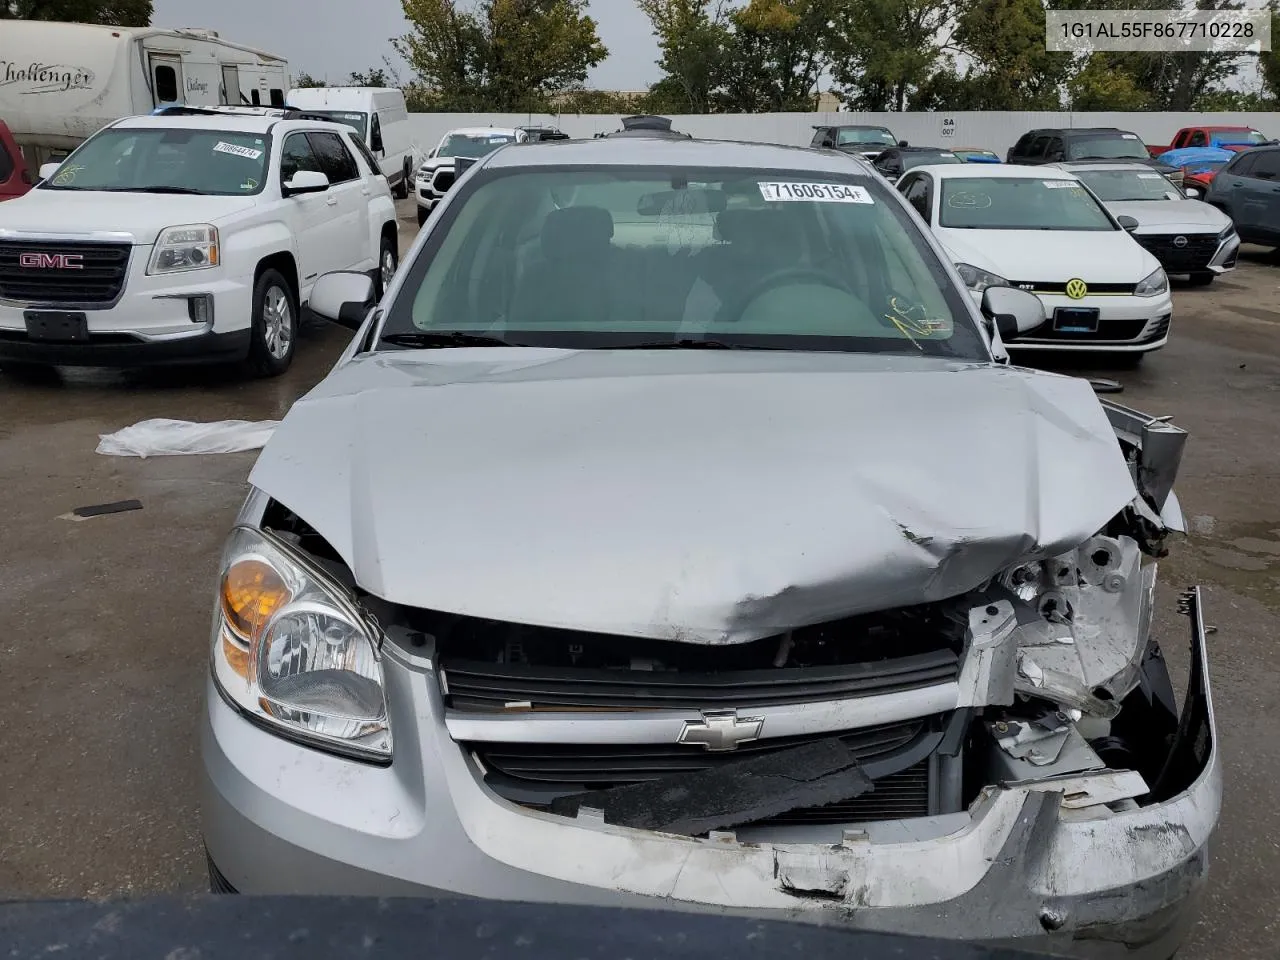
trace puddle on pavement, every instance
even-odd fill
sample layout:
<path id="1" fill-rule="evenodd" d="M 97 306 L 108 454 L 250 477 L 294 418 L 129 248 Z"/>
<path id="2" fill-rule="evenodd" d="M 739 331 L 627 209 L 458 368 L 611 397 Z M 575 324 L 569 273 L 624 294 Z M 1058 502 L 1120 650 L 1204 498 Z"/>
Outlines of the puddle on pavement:
<path id="1" fill-rule="evenodd" d="M 1192 516 L 1188 528 L 1188 540 L 1173 549 L 1174 557 L 1192 562 L 1200 576 L 1247 595 L 1273 608 L 1280 609 L 1280 521 L 1252 522 L 1224 522 L 1210 516 Z"/>

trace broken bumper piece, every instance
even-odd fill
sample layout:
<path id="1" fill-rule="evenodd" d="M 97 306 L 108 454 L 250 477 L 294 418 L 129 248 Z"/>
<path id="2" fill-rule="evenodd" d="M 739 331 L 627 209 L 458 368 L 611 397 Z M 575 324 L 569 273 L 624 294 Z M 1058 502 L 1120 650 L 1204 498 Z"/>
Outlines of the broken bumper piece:
<path id="1" fill-rule="evenodd" d="M 290 743 L 242 721 L 216 693 L 210 693 L 204 727 L 204 831 L 212 860 L 226 881 L 242 892 L 404 895 L 435 893 L 541 902 L 623 905 L 784 917 L 819 923 L 1017 945 L 1078 957 L 1168 958 L 1196 915 L 1190 904 L 1206 875 L 1207 843 L 1219 817 L 1221 782 L 1198 591 L 1191 590 L 1182 604 L 1192 623 L 1192 671 L 1173 750 L 1146 806 L 1133 803 L 1114 769 L 988 788 L 962 813 L 869 825 L 831 844 L 750 841 L 750 831 L 694 838 L 612 823 L 584 802 L 574 818 L 517 806 L 487 790 L 471 759 L 444 732 L 444 706 L 428 660 L 389 650 L 387 676 L 397 742 L 395 762 L 386 768 L 363 766 Z"/>

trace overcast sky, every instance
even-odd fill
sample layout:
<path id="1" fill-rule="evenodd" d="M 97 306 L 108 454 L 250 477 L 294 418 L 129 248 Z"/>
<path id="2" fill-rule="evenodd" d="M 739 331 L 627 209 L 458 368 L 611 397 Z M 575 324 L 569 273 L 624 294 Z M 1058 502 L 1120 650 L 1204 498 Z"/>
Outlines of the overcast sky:
<path id="1" fill-rule="evenodd" d="M 400 0 L 363 0 L 341 4 L 331 0 L 195 0 L 154 0 L 154 27 L 204 27 L 216 30 L 224 37 L 286 57 L 294 74 L 304 71 L 333 83 L 345 79 L 349 72 L 381 65 L 383 56 L 395 56 L 389 39 L 408 32 Z M 610 56 L 587 80 L 590 87 L 609 90 L 642 90 L 660 77 L 655 62 L 659 54 L 648 22 L 632 0 L 591 0 L 590 7 Z M 320 16 L 319 10 L 333 11 Z"/>

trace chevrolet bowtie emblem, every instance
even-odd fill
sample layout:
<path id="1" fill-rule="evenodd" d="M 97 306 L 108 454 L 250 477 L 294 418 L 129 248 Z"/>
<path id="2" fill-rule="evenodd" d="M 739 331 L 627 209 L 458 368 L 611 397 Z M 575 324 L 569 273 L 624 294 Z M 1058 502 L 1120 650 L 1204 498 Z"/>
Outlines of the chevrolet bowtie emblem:
<path id="1" fill-rule="evenodd" d="M 739 718 L 735 711 L 703 712 L 700 720 L 686 721 L 677 742 L 688 744 L 702 745 L 707 751 L 727 751 L 736 749 L 740 744 L 758 739 L 763 725 L 763 718 Z"/>

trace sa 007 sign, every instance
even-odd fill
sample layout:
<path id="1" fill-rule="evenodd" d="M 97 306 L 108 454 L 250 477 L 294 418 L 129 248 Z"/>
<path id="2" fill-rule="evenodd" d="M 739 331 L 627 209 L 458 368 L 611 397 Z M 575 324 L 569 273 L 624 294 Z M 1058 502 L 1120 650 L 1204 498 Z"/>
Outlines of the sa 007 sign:
<path id="1" fill-rule="evenodd" d="M 955 136 L 956 132 L 956 126 L 955 119 L 951 117 L 944 117 L 942 121 L 941 136 L 945 138 L 950 138 Z"/>

